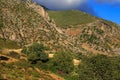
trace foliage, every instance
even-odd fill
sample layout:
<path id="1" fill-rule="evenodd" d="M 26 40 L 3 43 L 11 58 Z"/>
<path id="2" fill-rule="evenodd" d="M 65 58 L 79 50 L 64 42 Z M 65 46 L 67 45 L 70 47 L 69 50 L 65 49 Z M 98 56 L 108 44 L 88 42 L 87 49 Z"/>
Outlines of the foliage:
<path id="1" fill-rule="evenodd" d="M 57 52 L 54 57 L 53 62 L 53 67 L 54 67 L 59 71 L 63 73 L 69 74 L 69 73 L 73 71 L 74 67 L 73 63 L 73 59 L 71 53 L 70 52 L 66 52 L 62 51 L 63 52 Z"/>
<path id="2" fill-rule="evenodd" d="M 26 48 L 23 48 L 22 52 L 26 54 L 27 55 L 29 60 L 33 62 L 31 63 L 35 63 L 40 60 L 40 61 L 44 62 L 48 61 L 48 54 L 44 51 L 48 49 L 47 47 L 46 47 L 42 44 L 37 43 L 33 43 L 32 45 Z"/>
<path id="3" fill-rule="evenodd" d="M 75 54 L 75 58 L 79 60 L 86 60 L 87 58 L 87 56 L 82 53 L 79 52 Z M 89 52 L 89 54 L 90 54 L 90 53 Z"/>
<path id="4" fill-rule="evenodd" d="M 86 59 L 86 61 L 85 61 L 81 64 L 79 66 L 79 79 L 82 80 L 119 80 L 120 78 L 120 69 L 119 71 L 120 65 L 120 61 L 119 63 L 120 59 L 120 58 L 117 59 L 108 57 L 104 55 L 99 55 Z"/>

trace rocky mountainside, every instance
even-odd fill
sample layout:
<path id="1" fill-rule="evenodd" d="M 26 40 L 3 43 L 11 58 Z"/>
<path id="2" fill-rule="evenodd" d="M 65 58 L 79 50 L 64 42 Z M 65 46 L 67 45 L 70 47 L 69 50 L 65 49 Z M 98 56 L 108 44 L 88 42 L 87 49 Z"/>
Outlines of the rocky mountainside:
<path id="1" fill-rule="evenodd" d="M 50 47 L 52 51 L 55 51 L 63 49 L 71 51 L 75 53 L 79 52 L 84 53 L 91 53 L 110 54 L 114 54 L 116 49 L 119 50 L 120 46 L 120 27 L 117 25 L 111 22 L 100 19 L 97 18 L 82 12 L 76 11 L 65 11 L 61 13 L 62 12 L 52 12 L 46 11 L 43 7 L 32 2 L 20 0 L 1 0 L 0 3 L 0 38 L 8 40 L 11 40 L 16 42 L 22 47 L 26 45 L 29 45 L 35 42 L 42 43 Z M 65 15 L 69 13 L 69 15 L 67 16 Z M 74 15 L 75 13 L 76 15 L 76 16 Z"/>
<path id="2" fill-rule="evenodd" d="M 47 15 L 46 11 L 42 7 L 30 2 L 21 2 L 21 0 L 3 0 L 5 1 L 0 1 L 1 5 L 2 4 L 0 8 L 1 12 L 1 20 L 0 37 L 6 39 L 12 40 L 18 42 L 21 46 L 31 44 L 34 42 L 38 42 L 46 44 L 52 44 L 56 42 L 62 37 L 59 36 L 61 36 L 57 28 L 56 29 L 56 25 L 52 22 L 51 21 Z"/>

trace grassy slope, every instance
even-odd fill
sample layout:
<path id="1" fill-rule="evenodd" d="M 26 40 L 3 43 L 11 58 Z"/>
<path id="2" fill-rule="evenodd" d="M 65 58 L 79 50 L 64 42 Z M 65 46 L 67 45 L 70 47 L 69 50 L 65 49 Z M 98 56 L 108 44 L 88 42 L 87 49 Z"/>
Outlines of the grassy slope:
<path id="1" fill-rule="evenodd" d="M 49 11 L 48 9 L 48 13 L 50 17 L 50 18 L 54 19 L 58 27 L 60 27 L 65 28 L 70 26 L 71 25 L 75 27 L 77 25 L 85 24 L 93 22 L 97 20 L 101 20 L 110 25 L 115 26 L 116 24 L 110 21 L 98 18 L 89 14 L 87 14 L 87 13 L 76 10 L 72 10 L 60 11 Z"/>
<path id="2" fill-rule="evenodd" d="M 49 16 L 53 19 L 54 19 L 58 26 L 61 27 L 65 27 L 69 25 L 73 25 L 74 26 L 75 25 L 86 24 L 94 21 L 98 19 L 97 18 L 83 12 L 82 12 L 75 10 L 69 10 L 67 11 L 48 11 Z"/>

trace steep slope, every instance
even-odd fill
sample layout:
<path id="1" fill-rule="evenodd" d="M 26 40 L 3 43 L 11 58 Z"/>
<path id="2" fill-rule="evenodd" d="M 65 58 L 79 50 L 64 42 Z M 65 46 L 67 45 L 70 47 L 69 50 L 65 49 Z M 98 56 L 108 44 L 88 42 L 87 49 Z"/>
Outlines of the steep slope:
<path id="1" fill-rule="evenodd" d="M 3 0 L 5 1 L 0 1 L 0 6 L 1 16 L 1 23 L 0 34 L 0 38 L 7 39 L 14 41 L 16 41 L 19 45 L 23 46 L 25 45 L 32 44 L 34 42 L 39 42 L 45 44 L 54 44 L 56 41 L 57 43 L 60 38 L 61 40 L 60 30 L 58 33 L 58 29 L 57 29 L 55 24 L 51 22 L 50 21 L 48 16 L 47 15 L 47 14 L 43 8 L 44 7 L 42 7 L 30 2 L 23 2 L 20 0 Z M 56 44 L 59 45 L 59 44 L 60 43 Z"/>

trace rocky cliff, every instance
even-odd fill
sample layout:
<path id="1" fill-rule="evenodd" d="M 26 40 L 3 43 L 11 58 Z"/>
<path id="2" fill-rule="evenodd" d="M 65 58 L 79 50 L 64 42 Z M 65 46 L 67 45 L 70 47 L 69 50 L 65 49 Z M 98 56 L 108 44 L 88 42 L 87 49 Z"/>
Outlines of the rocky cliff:
<path id="1" fill-rule="evenodd" d="M 45 19 L 49 20 L 49 17 L 47 12 L 44 8 L 44 7 L 41 6 L 36 4 L 36 3 L 27 2 L 26 5 L 27 3 L 28 7 L 32 8 L 35 12 L 36 10 L 38 14 L 39 13 L 41 17 L 43 17 Z"/>

